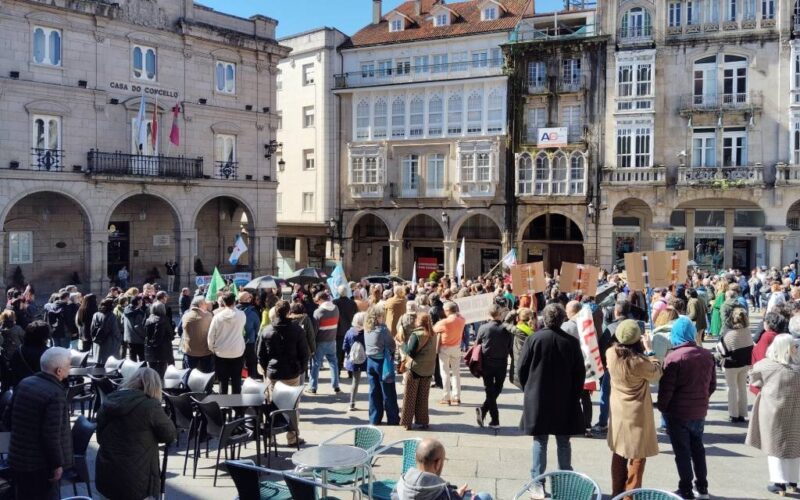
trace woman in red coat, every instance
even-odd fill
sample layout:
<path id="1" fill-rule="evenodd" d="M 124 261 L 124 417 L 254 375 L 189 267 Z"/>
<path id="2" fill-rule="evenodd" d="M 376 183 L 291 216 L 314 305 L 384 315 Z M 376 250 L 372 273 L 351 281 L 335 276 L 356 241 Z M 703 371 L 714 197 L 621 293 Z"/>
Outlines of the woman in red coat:
<path id="1" fill-rule="evenodd" d="M 751 357 L 752 361 L 751 364 L 754 365 L 759 361 L 765 358 L 767 350 L 777 335 L 788 332 L 788 323 L 785 317 L 778 313 L 773 311 L 766 314 L 764 318 L 764 326 L 765 330 L 760 337 L 753 349 Z M 750 391 L 754 394 L 758 394 L 760 389 L 750 384 Z"/>

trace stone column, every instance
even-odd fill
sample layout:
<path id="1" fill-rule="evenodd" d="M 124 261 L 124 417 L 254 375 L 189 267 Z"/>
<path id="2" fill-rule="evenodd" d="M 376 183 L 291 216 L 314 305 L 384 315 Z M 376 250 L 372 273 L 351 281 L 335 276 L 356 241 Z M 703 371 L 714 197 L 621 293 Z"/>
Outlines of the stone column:
<path id="1" fill-rule="evenodd" d="M 295 266 L 297 269 L 309 266 L 308 265 L 308 241 L 306 237 L 302 236 L 298 236 L 295 241 Z"/>
<path id="2" fill-rule="evenodd" d="M 695 228 L 695 209 L 685 209 L 685 226 L 686 230 L 685 239 L 685 246 L 689 253 L 689 259 L 695 259 L 695 240 L 694 236 Z"/>
<path id="3" fill-rule="evenodd" d="M 724 254 L 724 259 L 723 266 L 726 270 L 732 267 L 733 259 L 733 233 L 735 217 L 734 209 L 725 209 L 725 217 Z"/>
<path id="4" fill-rule="evenodd" d="M 198 239 L 197 230 L 178 231 L 178 246 L 179 250 L 178 263 L 178 270 L 179 274 L 176 285 L 176 291 L 181 287 L 189 287 L 192 291 L 195 286 L 195 281 L 196 275 L 194 269 L 194 261 L 197 254 L 197 243 Z"/>
<path id="5" fill-rule="evenodd" d="M 513 243 L 510 237 L 510 233 L 507 231 L 503 231 L 501 234 L 501 259 L 510 252 L 513 247 Z M 519 254 L 518 253 L 517 257 L 519 261 Z"/>
<path id="6" fill-rule="evenodd" d="M 650 229 L 650 235 L 652 239 L 654 251 L 666 251 L 666 240 L 668 233 L 668 231 L 661 229 Z"/>
<path id="7" fill-rule="evenodd" d="M 277 234 L 275 228 L 255 228 L 250 235 L 250 240 L 254 247 L 247 251 L 252 251 L 251 258 L 251 266 L 253 270 L 253 277 L 276 274 L 275 265 L 275 251 Z M 305 238 L 298 238 L 297 242 L 301 240 L 305 243 Z"/>
<path id="8" fill-rule="evenodd" d="M 455 276 L 458 247 L 458 242 L 449 240 L 445 240 L 443 243 L 444 251 L 444 262 L 445 274 L 446 274 L 454 278 Z"/>
<path id="9" fill-rule="evenodd" d="M 89 233 L 89 258 L 90 262 L 89 277 L 89 286 L 92 293 L 99 294 L 105 294 L 109 287 L 110 282 L 107 271 L 107 263 L 108 243 L 109 239 L 107 230 L 93 231 Z"/>
<path id="10" fill-rule="evenodd" d="M 7 269 L 6 262 L 6 239 L 7 233 L 4 231 L 0 231 L 0 288 L 6 288 L 5 279 L 7 275 L 6 273 Z"/>
<path id="11" fill-rule="evenodd" d="M 403 240 L 391 239 L 389 241 L 390 263 L 390 274 L 397 276 L 402 276 L 403 267 L 402 263 L 403 257 Z"/>
<path id="12" fill-rule="evenodd" d="M 767 241 L 768 263 L 770 267 L 775 267 L 779 269 L 783 266 L 782 256 L 783 242 L 786 240 L 790 233 L 789 231 L 765 231 L 765 238 Z"/>

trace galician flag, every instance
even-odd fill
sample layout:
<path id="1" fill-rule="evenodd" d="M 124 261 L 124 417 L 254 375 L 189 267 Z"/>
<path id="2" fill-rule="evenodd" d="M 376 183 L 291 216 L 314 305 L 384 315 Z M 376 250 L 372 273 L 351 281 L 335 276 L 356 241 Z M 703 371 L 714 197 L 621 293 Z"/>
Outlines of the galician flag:
<path id="1" fill-rule="evenodd" d="M 334 299 L 340 298 L 340 295 L 338 289 L 342 284 L 347 288 L 347 296 L 351 298 L 351 291 L 348 285 L 348 282 L 341 263 L 338 263 L 328 279 L 326 280 L 331 294 Z"/>
<path id="2" fill-rule="evenodd" d="M 210 302 L 216 301 L 219 293 L 226 285 L 225 281 L 222 277 L 217 268 L 215 267 L 212 277 L 211 282 L 209 283 L 207 292 L 206 296 L 206 300 Z"/>
<path id="3" fill-rule="evenodd" d="M 457 281 L 460 285 L 464 273 L 465 261 L 465 238 L 462 238 L 462 242 L 460 248 L 456 265 L 456 275 Z"/>
<path id="4" fill-rule="evenodd" d="M 140 100 L 140 105 L 136 120 L 137 134 L 136 133 L 137 141 L 137 149 L 139 154 L 143 154 L 144 147 L 147 143 L 147 134 L 146 111 L 146 100 L 143 90 L 142 92 Z"/>
<path id="5" fill-rule="evenodd" d="M 172 109 L 173 115 L 173 120 L 169 137 L 171 143 L 176 146 L 180 146 L 180 134 L 179 130 L 178 121 L 180 110 L 180 106 L 177 102 Z"/>
<path id="6" fill-rule="evenodd" d="M 417 264 L 418 263 L 414 262 L 411 280 L 411 284 L 412 290 L 416 292 L 418 279 L 417 276 Z"/>
<path id="7" fill-rule="evenodd" d="M 504 266 L 508 267 L 512 267 L 517 265 L 517 260 L 516 249 L 512 248 L 510 252 L 504 256 L 501 262 Z"/>
<path id="8" fill-rule="evenodd" d="M 248 249 L 240 234 L 237 234 L 236 240 L 234 245 L 233 250 L 229 258 L 229 263 L 232 265 L 236 265 L 241 255 L 247 251 Z"/>

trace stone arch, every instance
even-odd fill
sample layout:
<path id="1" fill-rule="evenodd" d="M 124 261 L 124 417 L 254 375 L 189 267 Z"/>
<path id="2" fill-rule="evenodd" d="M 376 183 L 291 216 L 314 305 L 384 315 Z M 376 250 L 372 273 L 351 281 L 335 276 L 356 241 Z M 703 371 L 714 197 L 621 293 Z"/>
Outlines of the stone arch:
<path id="1" fill-rule="evenodd" d="M 552 207 L 551 207 L 546 210 L 538 211 L 527 216 L 519 225 L 519 229 L 517 233 L 517 240 L 522 241 L 524 233 L 532 222 L 539 217 L 548 213 L 561 215 L 565 217 L 575 224 L 581 232 L 585 239 L 587 236 L 587 232 L 582 223 L 572 213 Z"/>
<path id="2" fill-rule="evenodd" d="M 392 232 L 390 227 L 390 233 L 393 234 L 393 239 L 398 240 L 402 240 L 406 228 L 413 218 L 419 215 L 430 217 L 437 223 L 441 230 L 443 236 L 448 234 L 448 233 L 441 220 L 424 211 L 414 211 L 402 218 L 393 232 Z"/>
<path id="3" fill-rule="evenodd" d="M 390 234 L 392 234 L 391 227 L 385 218 L 381 216 L 379 212 L 371 210 L 361 210 L 356 212 L 349 222 L 346 228 L 345 233 L 345 237 L 349 239 L 353 237 L 354 232 L 355 228 L 364 216 L 371 215 L 383 222 Z"/>
<path id="4" fill-rule="evenodd" d="M 258 261 L 255 253 L 259 250 L 254 239 L 255 216 L 250 208 L 238 196 L 234 196 L 224 193 L 216 193 L 205 197 L 197 206 L 193 214 L 191 226 L 186 226 L 197 232 L 197 244 L 195 258 L 200 259 L 206 271 L 210 271 L 215 267 L 224 273 L 245 270 L 252 270 Z M 236 241 L 237 237 L 241 237 L 248 249 L 239 259 L 238 264 L 230 264 L 228 258 Z"/>
<path id="5" fill-rule="evenodd" d="M 174 202 L 167 197 L 159 193 L 150 191 L 144 192 L 140 189 L 129 191 L 115 199 L 109 206 L 105 214 L 102 227 L 107 227 L 113 216 L 114 211 L 127 200 L 138 195 L 152 196 L 167 204 L 171 209 L 177 225 L 176 230 L 181 231 L 185 226 L 184 222 L 180 215 L 181 212 Z"/>
<path id="6" fill-rule="evenodd" d="M 194 227 L 201 210 L 205 205 L 216 198 L 223 197 L 231 198 L 244 208 L 246 214 L 251 225 L 255 226 L 256 220 L 255 221 L 256 214 L 249 203 L 239 196 L 226 191 L 224 192 L 214 192 L 205 196 L 197 201 L 192 212 L 191 219 L 187 221 L 184 221 L 184 227 L 190 228 Z"/>
<path id="7" fill-rule="evenodd" d="M 32 188 L 16 193 L 14 197 L 10 199 L 0 213 L 0 221 L 4 224 L 9 214 L 15 205 L 26 197 L 39 193 L 43 193 L 52 192 L 64 196 L 80 207 L 89 224 L 89 232 L 93 231 L 96 226 L 95 215 L 76 193 L 71 192 L 54 184 L 47 188 L 39 188 L 41 187 Z"/>
<path id="8" fill-rule="evenodd" d="M 362 210 L 357 212 L 347 225 L 345 236 L 347 243 L 346 262 L 345 269 L 349 276 L 356 278 L 379 273 L 387 273 L 391 271 L 390 245 L 389 241 L 391 233 L 390 226 L 385 218 L 375 211 L 369 210 Z"/>
<path id="9" fill-rule="evenodd" d="M 458 241 L 458 234 L 463 225 L 471 218 L 473 217 L 482 215 L 494 222 L 502 239 L 502 233 L 503 223 L 501 219 L 489 210 L 481 209 L 468 209 L 465 213 L 454 222 L 449 237 L 450 241 Z"/>
<path id="10" fill-rule="evenodd" d="M 552 272 L 560 267 L 563 262 L 583 263 L 586 256 L 584 246 L 588 236 L 573 214 L 560 210 L 549 209 L 544 211 L 539 211 L 527 217 L 523 222 L 518 233 L 518 244 L 519 252 L 518 259 L 522 262 L 533 262 L 542 261 L 547 272 Z"/>

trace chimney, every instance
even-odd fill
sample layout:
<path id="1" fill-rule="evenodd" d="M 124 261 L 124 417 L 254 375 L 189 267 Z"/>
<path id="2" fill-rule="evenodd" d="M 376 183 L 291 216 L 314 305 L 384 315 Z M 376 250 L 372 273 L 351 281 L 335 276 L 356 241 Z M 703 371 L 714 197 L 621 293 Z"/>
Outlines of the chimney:
<path id="1" fill-rule="evenodd" d="M 414 10 L 415 16 L 420 16 L 422 12 L 421 0 L 414 0 Z"/>
<path id="2" fill-rule="evenodd" d="M 524 16 L 533 16 L 535 13 L 535 0 L 529 0 L 527 4 L 524 12 Z"/>
<path id="3" fill-rule="evenodd" d="M 373 0 L 373 5 L 372 24 L 376 25 L 380 23 L 382 15 L 382 0 Z"/>

